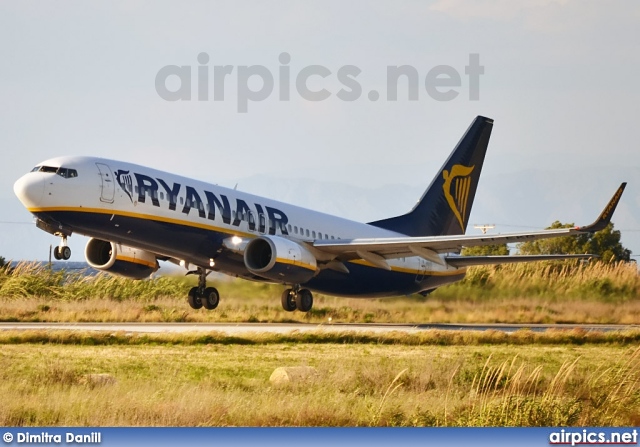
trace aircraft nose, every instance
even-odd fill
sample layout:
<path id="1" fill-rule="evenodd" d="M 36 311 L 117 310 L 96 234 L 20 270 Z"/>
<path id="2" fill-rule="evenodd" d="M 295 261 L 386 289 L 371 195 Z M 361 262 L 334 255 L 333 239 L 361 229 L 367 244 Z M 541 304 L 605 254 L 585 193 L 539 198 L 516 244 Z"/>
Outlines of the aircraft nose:
<path id="1" fill-rule="evenodd" d="M 44 192 L 44 179 L 36 173 L 28 173 L 17 180 L 14 184 L 14 192 L 26 208 L 31 208 L 39 206 L 42 200 Z"/>

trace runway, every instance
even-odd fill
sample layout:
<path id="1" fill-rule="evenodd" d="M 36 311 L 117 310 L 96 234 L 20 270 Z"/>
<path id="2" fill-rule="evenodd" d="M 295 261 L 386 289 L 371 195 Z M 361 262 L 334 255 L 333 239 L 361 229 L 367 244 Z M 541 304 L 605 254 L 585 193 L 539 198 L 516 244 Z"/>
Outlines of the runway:
<path id="1" fill-rule="evenodd" d="M 393 332 L 416 333 L 423 331 L 437 330 L 446 331 L 487 331 L 492 330 L 508 333 L 512 333 L 519 330 L 528 329 L 535 332 L 543 332 L 549 330 L 579 330 L 604 332 L 640 329 L 640 325 L 608 325 L 586 324 L 349 324 L 343 323 L 327 324 L 281 323 L 0 323 L 0 330 L 55 330 L 120 332 L 135 333 L 169 333 L 218 332 L 230 335 L 236 335 L 262 333 L 272 333 L 279 334 L 309 332 L 362 332 L 385 333 Z"/>

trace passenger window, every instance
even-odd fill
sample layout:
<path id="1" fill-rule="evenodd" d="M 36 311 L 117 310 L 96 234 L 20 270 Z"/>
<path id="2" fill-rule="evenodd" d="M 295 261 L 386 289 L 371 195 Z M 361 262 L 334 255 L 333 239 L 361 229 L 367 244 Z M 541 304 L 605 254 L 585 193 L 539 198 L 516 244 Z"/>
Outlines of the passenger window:
<path id="1" fill-rule="evenodd" d="M 163 200 L 164 200 L 164 193 L 162 192 L 160 192 L 160 199 Z"/>
<path id="2" fill-rule="evenodd" d="M 315 240 L 316 236 L 316 232 L 314 230 L 312 233 L 312 236 Z"/>
<path id="3" fill-rule="evenodd" d="M 184 198 L 182 197 L 180 197 L 180 203 L 182 206 L 184 202 Z"/>
<path id="4" fill-rule="evenodd" d="M 136 184 L 135 189 L 135 193 L 138 194 L 139 192 L 139 188 Z"/>
<path id="5" fill-rule="evenodd" d="M 288 232 L 292 232 L 292 227 L 290 223 L 288 226 Z"/>
<path id="6" fill-rule="evenodd" d="M 298 227 L 296 226 L 294 226 L 294 233 L 297 234 L 298 234 Z"/>
<path id="7" fill-rule="evenodd" d="M 306 231 L 306 236 L 309 237 L 310 236 L 309 231 L 308 229 L 304 230 Z"/>

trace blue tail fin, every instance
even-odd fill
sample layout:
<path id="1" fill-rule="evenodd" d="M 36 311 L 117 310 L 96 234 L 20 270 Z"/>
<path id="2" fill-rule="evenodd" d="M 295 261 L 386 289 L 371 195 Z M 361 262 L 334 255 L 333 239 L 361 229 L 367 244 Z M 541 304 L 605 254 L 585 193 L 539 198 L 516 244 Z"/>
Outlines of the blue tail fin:
<path id="1" fill-rule="evenodd" d="M 457 235 L 465 233 L 468 220 L 475 195 L 493 124 L 493 120 L 479 115 L 473 122 L 418 203 L 408 214 L 368 223 L 375 226 L 411 236 Z"/>

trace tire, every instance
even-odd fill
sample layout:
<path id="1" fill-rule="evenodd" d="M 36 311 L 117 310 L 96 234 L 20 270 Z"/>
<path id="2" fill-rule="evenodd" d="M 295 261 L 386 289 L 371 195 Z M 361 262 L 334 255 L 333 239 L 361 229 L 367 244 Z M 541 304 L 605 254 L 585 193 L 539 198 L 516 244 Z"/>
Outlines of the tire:
<path id="1" fill-rule="evenodd" d="M 292 292 L 292 289 L 285 289 L 281 296 L 281 303 L 284 310 L 288 312 L 292 312 L 296 310 L 296 301 L 295 296 Z"/>
<path id="2" fill-rule="evenodd" d="M 207 287 L 205 290 L 203 295 L 201 299 L 202 304 L 206 309 L 211 310 L 215 309 L 219 303 L 219 294 L 217 290 L 213 287 Z"/>
<path id="3" fill-rule="evenodd" d="M 196 310 L 202 308 L 203 304 L 202 300 L 198 293 L 198 288 L 194 287 L 190 289 L 188 296 L 188 302 L 191 308 L 196 309 Z"/>
<path id="4" fill-rule="evenodd" d="M 61 248 L 60 253 L 61 257 L 63 260 L 67 260 L 70 258 L 71 254 L 71 249 L 67 246 L 65 246 Z"/>
<path id="5" fill-rule="evenodd" d="M 313 305 L 313 296 L 311 292 L 307 289 L 301 289 L 296 295 L 296 305 L 297 309 L 303 312 L 306 312 L 310 311 Z"/>
<path id="6" fill-rule="evenodd" d="M 58 260 L 62 259 L 61 256 L 60 251 L 60 247 L 56 246 L 53 250 L 53 255 L 56 260 Z"/>

